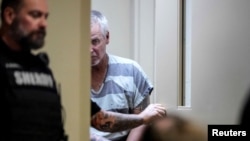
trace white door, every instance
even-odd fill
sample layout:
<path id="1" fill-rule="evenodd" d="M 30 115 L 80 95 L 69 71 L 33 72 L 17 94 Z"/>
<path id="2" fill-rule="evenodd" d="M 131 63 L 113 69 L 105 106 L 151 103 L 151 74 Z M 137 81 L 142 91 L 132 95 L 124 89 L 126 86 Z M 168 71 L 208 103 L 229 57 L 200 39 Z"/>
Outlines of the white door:
<path id="1" fill-rule="evenodd" d="M 250 21 L 250 0 L 192 0 L 191 3 L 192 10 L 191 11 L 192 18 L 191 23 L 191 46 L 192 50 L 191 65 L 191 85 L 192 103 L 193 111 L 209 123 L 224 124 L 231 124 L 238 123 L 238 119 L 240 115 L 240 111 L 243 104 L 247 89 L 250 87 L 250 74 L 249 76 L 250 68 L 250 27 L 249 29 Z"/>

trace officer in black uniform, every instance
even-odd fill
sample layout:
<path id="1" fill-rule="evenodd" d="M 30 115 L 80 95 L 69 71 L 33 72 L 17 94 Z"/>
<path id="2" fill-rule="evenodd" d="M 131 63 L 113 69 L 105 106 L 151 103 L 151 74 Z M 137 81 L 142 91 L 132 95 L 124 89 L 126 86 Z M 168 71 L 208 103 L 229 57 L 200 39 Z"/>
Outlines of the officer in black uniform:
<path id="1" fill-rule="evenodd" d="M 0 110 L 1 114 L 0 119 L 0 129 L 1 127 L 0 138 L 1 141 L 63 141 L 67 139 L 64 134 L 64 130 L 62 120 L 60 95 L 58 94 L 54 77 L 48 65 L 48 57 L 44 54 L 35 55 L 30 51 L 33 49 L 39 49 L 44 45 L 44 41 L 46 34 L 48 11 L 47 0 L 2 0 L 1 7 L 1 18 L 2 24 L 0 30 L 1 39 L 0 40 Z"/>

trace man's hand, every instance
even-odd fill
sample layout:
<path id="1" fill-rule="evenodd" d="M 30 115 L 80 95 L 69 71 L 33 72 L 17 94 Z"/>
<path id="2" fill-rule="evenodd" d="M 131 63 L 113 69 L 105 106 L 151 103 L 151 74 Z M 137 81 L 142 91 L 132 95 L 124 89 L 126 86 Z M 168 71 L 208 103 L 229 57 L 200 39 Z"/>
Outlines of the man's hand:
<path id="1" fill-rule="evenodd" d="M 166 109 L 163 105 L 159 104 L 150 104 L 146 109 L 142 111 L 139 115 L 143 118 L 144 124 L 148 124 L 157 119 L 165 117 L 167 113 L 166 114 Z"/>

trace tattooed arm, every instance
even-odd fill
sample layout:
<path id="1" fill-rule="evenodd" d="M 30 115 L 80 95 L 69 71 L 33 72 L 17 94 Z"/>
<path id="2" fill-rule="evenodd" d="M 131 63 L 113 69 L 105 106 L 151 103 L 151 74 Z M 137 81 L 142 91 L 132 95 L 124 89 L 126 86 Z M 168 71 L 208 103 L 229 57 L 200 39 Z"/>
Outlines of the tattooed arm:
<path id="1" fill-rule="evenodd" d="M 146 127 L 146 125 L 142 125 L 140 126 L 135 128 L 131 130 L 126 141 L 140 141 L 142 140 L 143 132 L 145 131 Z M 138 114 L 142 112 L 149 104 L 150 103 L 150 99 L 148 95 L 133 111 L 134 114 Z"/>
<path id="2" fill-rule="evenodd" d="M 141 111 L 143 110 L 139 115 L 138 113 L 132 114 L 124 114 L 101 110 L 93 115 L 91 118 L 91 126 L 101 131 L 110 132 L 116 132 L 134 128 L 140 125 L 145 124 L 151 123 L 153 120 L 164 117 L 166 113 L 166 108 L 164 107 L 160 104 L 150 104 L 145 110 L 141 107 L 145 107 L 147 103 L 143 102 L 142 105 L 135 109 L 134 112 L 136 112 L 136 110 Z"/>
<path id="3" fill-rule="evenodd" d="M 143 117 L 136 115 L 131 115 L 123 114 L 112 112 L 102 110 L 96 114 L 93 117 L 92 115 L 91 125 L 97 129 L 103 131 L 110 132 L 114 132 L 121 131 L 133 128 L 143 124 L 144 122 Z"/>

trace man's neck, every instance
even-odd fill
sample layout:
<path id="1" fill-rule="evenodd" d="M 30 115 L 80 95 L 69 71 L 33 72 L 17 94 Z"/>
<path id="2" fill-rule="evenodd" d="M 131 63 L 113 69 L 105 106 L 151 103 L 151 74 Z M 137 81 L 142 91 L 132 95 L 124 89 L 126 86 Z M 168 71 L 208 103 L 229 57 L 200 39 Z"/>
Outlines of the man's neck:
<path id="1" fill-rule="evenodd" d="M 100 73 L 98 72 L 106 71 L 108 64 L 108 56 L 106 53 L 103 59 L 102 59 L 98 65 L 94 66 L 92 66 L 91 71 L 92 69 L 92 73 L 96 72 Z"/>
<path id="2" fill-rule="evenodd" d="M 97 91 L 101 88 L 102 84 L 105 80 L 106 74 L 108 70 L 108 57 L 106 54 L 105 56 L 102 60 L 97 66 L 93 66 L 91 69 L 91 88 L 95 90 L 96 91 Z"/>

